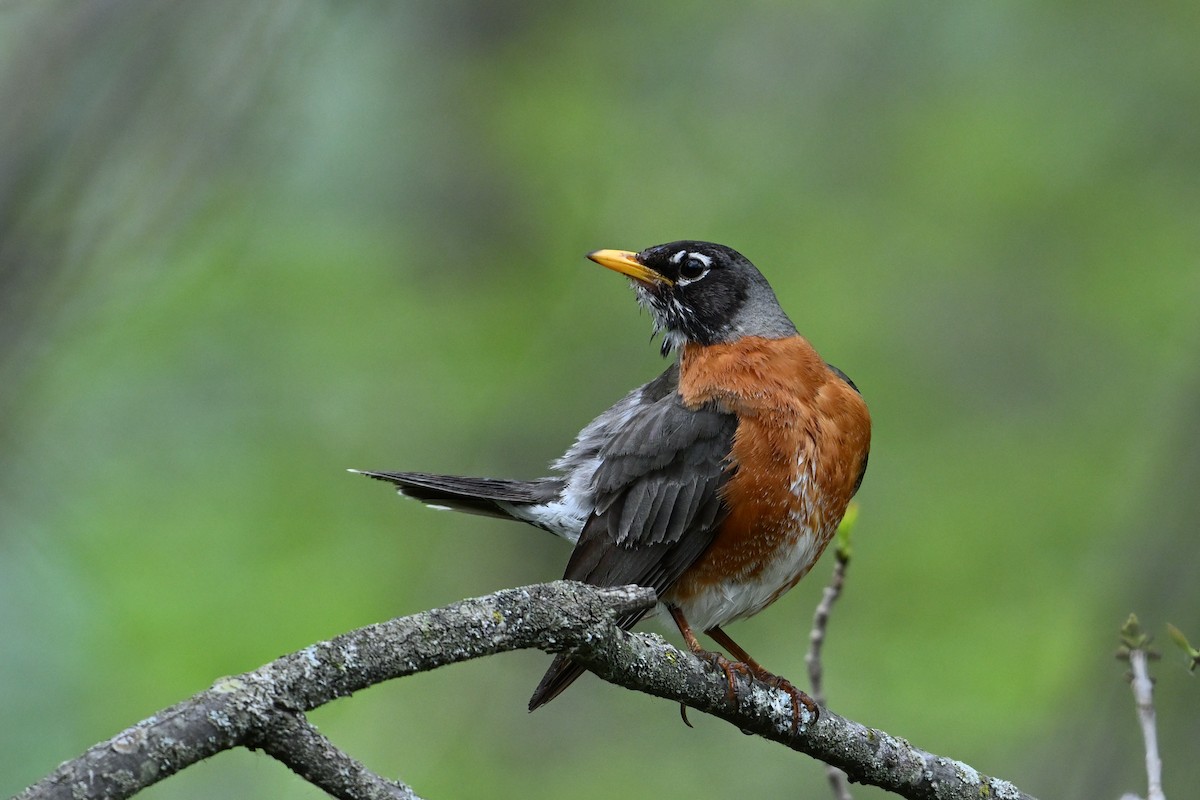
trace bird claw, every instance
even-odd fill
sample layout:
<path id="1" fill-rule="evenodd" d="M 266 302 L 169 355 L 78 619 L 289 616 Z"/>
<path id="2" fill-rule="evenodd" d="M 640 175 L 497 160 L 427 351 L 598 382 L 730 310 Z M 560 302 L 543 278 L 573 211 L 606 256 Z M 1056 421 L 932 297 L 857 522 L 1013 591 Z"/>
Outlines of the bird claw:
<path id="1" fill-rule="evenodd" d="M 813 699 L 804 692 L 798 689 L 788 680 L 776 675 L 768 673 L 756 677 L 774 688 L 782 690 L 790 696 L 792 701 L 793 733 L 798 732 L 802 725 L 800 706 L 805 708 L 811 716 L 811 722 L 816 723 L 820 717 L 819 707 Z"/>
<path id="2" fill-rule="evenodd" d="M 698 654 L 724 673 L 727 684 L 727 698 L 730 703 L 736 704 L 738 700 L 737 685 L 735 675 L 740 675 L 750 678 L 755 678 L 773 688 L 781 690 L 788 694 L 792 701 L 792 725 L 794 733 L 799 731 L 803 724 L 801 710 L 802 706 L 811 716 L 811 721 L 815 723 L 820 717 L 819 708 L 813 699 L 786 679 L 767 671 L 756 664 L 750 664 L 740 661 L 731 661 L 722 654 L 714 652 Z"/>

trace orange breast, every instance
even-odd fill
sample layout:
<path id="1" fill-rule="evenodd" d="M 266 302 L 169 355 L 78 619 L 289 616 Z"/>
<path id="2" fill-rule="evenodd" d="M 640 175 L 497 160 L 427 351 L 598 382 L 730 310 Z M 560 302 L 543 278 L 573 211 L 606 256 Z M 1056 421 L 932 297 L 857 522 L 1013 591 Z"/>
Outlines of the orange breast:
<path id="1" fill-rule="evenodd" d="M 722 490 L 731 511 L 710 547 L 681 577 L 665 597 L 685 610 L 694 607 L 693 624 L 703 629 L 756 613 L 796 583 L 812 566 L 836 530 L 854 490 L 869 447 L 871 421 L 861 396 L 830 370 L 806 339 L 798 336 L 780 340 L 747 337 L 733 343 L 702 347 L 688 344 L 682 353 L 679 390 L 686 404 L 695 407 L 714 401 L 739 417 L 730 461 L 735 473 Z"/>

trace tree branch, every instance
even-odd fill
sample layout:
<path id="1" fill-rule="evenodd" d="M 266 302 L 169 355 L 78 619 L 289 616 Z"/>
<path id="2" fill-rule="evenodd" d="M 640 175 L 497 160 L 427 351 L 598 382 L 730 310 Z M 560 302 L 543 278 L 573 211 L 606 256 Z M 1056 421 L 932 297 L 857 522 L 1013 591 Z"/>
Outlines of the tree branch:
<path id="1" fill-rule="evenodd" d="M 280 658 L 252 672 L 218 680 L 211 688 L 167 709 L 94 746 L 18 796 L 19 800 L 50 798 L 126 798 L 184 768 L 224 750 L 240 746 L 254 747 L 280 759 L 301 776 L 325 774 L 330 766 L 304 762 L 304 749 L 311 754 L 325 749 L 309 735 L 297 750 L 285 738 L 297 728 L 281 723 L 281 714 L 297 715 L 383 681 L 498 652 L 534 647 L 554 649 L 601 634 L 615 616 L 654 604 L 653 590 L 632 587 L 600 590 L 575 583 L 559 582 L 508 590 L 359 629 Z M 397 796 L 367 792 L 353 794 L 322 782 L 320 787 L 339 797 Z M 339 753 L 338 760 L 366 769 Z M 378 787 L 384 778 L 363 778 Z"/>
<path id="2" fill-rule="evenodd" d="M 256 738 L 252 733 L 245 745 L 252 749 L 259 749 L 278 760 L 306 780 L 332 796 L 344 800 L 421 800 L 409 786 L 386 779 L 369 770 L 357 760 L 344 753 L 318 731 L 301 713 L 274 708 L 266 728 Z"/>
<path id="3" fill-rule="evenodd" d="M 317 733 L 302 716 L 306 711 L 380 682 L 495 653 L 534 647 L 550 652 L 567 651 L 607 681 L 684 704 L 843 769 L 852 781 L 872 784 L 916 800 L 973 800 L 986 795 L 1007 800 L 1033 800 L 1008 782 L 984 776 L 967 765 L 917 749 L 904 740 L 824 711 L 815 726 L 806 712 L 799 730 L 793 730 L 790 695 L 739 674 L 736 700 L 729 700 L 724 672 L 655 636 L 621 631 L 614 619 L 654 604 L 653 590 L 637 587 L 603 589 L 572 582 L 559 581 L 503 591 L 353 631 L 283 657 L 251 672 L 218 681 L 213 687 L 143 721 L 68 762 L 18 796 L 16 800 L 124 798 L 214 753 L 240 746 L 262 749 L 336 797 L 413 797 L 410 789 L 372 774 Z"/>

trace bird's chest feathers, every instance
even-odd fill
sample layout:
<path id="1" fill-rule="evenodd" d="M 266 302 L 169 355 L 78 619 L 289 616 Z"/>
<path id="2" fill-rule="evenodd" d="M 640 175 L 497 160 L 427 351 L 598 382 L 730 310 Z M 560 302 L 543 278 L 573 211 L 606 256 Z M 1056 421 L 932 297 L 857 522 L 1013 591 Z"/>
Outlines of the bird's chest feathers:
<path id="1" fill-rule="evenodd" d="M 746 609 L 738 609 L 737 617 L 754 613 L 792 586 L 809 570 L 827 544 L 850 499 L 859 464 L 867 442 L 847 445 L 847 432 L 864 424 L 869 438 L 869 421 L 860 399 L 841 396 L 854 391 L 834 376 L 808 342 L 798 336 L 778 341 L 748 337 L 733 343 L 704 347 L 689 346 L 682 354 L 679 390 L 686 405 L 697 406 L 712 402 L 737 415 L 739 420 L 729 461 L 734 473 L 722 490 L 730 512 L 707 553 L 676 585 L 680 597 L 703 592 L 721 576 L 730 576 L 746 590 Z"/>

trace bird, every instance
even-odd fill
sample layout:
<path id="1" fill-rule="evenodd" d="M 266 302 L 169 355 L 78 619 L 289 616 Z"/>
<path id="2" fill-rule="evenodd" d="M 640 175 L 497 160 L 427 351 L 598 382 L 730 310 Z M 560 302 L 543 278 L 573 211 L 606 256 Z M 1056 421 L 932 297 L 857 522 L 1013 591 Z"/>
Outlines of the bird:
<path id="1" fill-rule="evenodd" d="M 400 494 L 434 507 L 525 522 L 574 543 L 562 577 L 602 587 L 634 584 L 655 589 L 658 603 L 653 610 L 627 613 L 616 621 L 627 631 L 648 613 L 668 612 L 690 651 L 722 669 L 735 700 L 735 674 L 751 675 L 791 694 L 796 725 L 802 704 L 817 717 L 817 705 L 787 680 L 767 671 L 722 630 L 728 623 L 754 615 L 773 603 L 808 573 L 831 540 L 866 471 L 871 437 L 871 418 L 858 387 L 844 372 L 824 361 L 783 310 L 771 286 L 751 261 L 730 246 L 684 239 L 635 251 L 603 249 L 588 253 L 589 260 L 627 277 L 661 340 L 661 354 L 671 362 L 660 375 L 624 396 L 583 428 L 566 452 L 551 464 L 554 475 L 533 480 L 509 480 L 411 472 L 351 470 L 393 484 Z M 556 698 L 586 670 L 568 654 L 557 655 L 528 703 L 531 711 Z M 695 632 L 702 631 L 734 659 L 704 648 Z"/>

